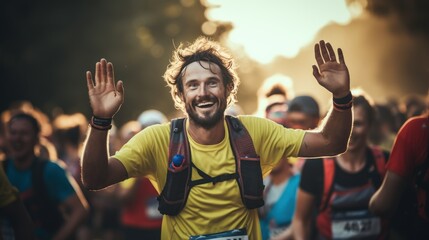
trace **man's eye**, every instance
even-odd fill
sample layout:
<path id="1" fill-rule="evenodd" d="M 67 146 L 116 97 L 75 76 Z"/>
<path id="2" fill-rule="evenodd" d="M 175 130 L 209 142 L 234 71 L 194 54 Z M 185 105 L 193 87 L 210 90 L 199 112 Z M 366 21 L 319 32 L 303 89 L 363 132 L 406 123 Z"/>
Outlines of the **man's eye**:
<path id="1" fill-rule="evenodd" d="M 190 84 L 189 87 L 191 89 L 195 89 L 199 86 L 196 84 Z"/>

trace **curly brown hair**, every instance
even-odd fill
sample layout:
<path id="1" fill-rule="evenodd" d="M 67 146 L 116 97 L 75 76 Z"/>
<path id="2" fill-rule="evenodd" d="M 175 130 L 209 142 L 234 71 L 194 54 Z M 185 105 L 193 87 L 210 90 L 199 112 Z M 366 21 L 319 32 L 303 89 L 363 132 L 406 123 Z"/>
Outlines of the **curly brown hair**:
<path id="1" fill-rule="evenodd" d="M 171 89 L 170 92 L 175 103 L 175 107 L 185 112 L 184 102 L 182 101 L 183 91 L 183 84 L 182 80 L 183 74 L 183 69 L 192 62 L 199 62 L 203 61 L 216 64 L 220 67 L 224 85 L 228 89 L 230 90 L 229 96 L 227 96 L 227 105 L 229 106 L 236 102 L 236 95 L 238 90 L 238 86 L 240 82 L 236 72 L 236 64 L 234 60 L 227 50 L 221 46 L 218 42 L 212 41 L 205 37 L 199 37 L 192 43 L 185 46 L 182 42 L 174 51 L 171 59 L 163 78 Z M 211 70 L 210 66 L 208 69 Z"/>

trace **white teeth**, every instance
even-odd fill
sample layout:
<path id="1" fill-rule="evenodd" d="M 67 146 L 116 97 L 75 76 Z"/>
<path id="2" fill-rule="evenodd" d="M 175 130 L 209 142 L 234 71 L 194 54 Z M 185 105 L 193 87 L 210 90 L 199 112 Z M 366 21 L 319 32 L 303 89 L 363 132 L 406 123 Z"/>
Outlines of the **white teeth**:
<path id="1" fill-rule="evenodd" d="M 201 103 L 197 104 L 198 107 L 202 107 L 206 106 L 211 105 L 214 103 L 212 102 L 203 102 L 205 103 Z"/>

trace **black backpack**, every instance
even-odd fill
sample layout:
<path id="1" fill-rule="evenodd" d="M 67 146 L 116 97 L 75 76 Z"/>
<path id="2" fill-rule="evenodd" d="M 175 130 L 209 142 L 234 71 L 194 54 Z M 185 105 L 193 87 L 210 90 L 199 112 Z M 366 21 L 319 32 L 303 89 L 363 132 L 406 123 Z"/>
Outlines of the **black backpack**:
<path id="1" fill-rule="evenodd" d="M 188 140 L 185 128 L 186 124 L 185 118 L 173 119 L 171 125 L 167 179 L 164 187 L 158 199 L 159 203 L 158 211 L 162 214 L 174 216 L 180 213 L 186 204 L 187 198 L 192 187 L 200 184 L 213 183 L 236 179 L 239 187 L 242 200 L 244 205 L 249 209 L 257 208 L 264 205 L 263 194 L 264 187 L 262 177 L 262 172 L 260 164 L 260 159 L 255 150 L 249 133 L 238 119 L 227 115 L 226 120 L 228 128 L 231 146 L 234 154 L 236 166 L 236 172 L 231 174 L 224 174 L 213 177 L 205 173 L 193 164 Z M 183 161 L 179 169 L 171 167 L 174 155 L 179 155 L 183 156 Z M 196 180 L 191 180 L 192 172 L 192 168 L 195 168 L 202 179 Z"/>

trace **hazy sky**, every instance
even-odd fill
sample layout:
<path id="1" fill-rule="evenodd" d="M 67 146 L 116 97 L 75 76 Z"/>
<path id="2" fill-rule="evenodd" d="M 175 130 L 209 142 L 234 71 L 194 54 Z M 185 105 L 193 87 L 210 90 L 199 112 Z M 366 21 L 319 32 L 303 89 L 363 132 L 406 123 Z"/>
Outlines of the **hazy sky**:
<path id="1" fill-rule="evenodd" d="M 208 6 L 212 6 L 206 12 L 206 17 L 210 20 L 214 21 L 231 22 L 234 27 L 230 33 L 228 39 L 232 46 L 234 44 L 242 45 L 249 56 L 260 63 L 269 63 L 275 56 L 282 55 L 289 58 L 295 57 L 301 48 L 312 43 L 317 32 L 326 25 L 331 23 L 346 24 L 350 22 L 352 15 L 344 0 L 302 0 L 298 1 L 294 0 L 278 0 L 258 1 L 236 0 L 232 1 L 228 0 L 207 0 Z"/>
<path id="2" fill-rule="evenodd" d="M 385 102 L 392 97 L 399 100 L 409 95 L 418 94 L 423 95 L 427 93 L 429 72 L 428 65 L 429 48 L 425 38 L 417 35 L 410 34 L 399 18 L 392 14 L 388 16 L 380 17 L 374 15 L 365 10 L 365 1 L 357 1 L 353 4 L 346 5 L 347 0 L 320 0 L 316 1 L 306 0 L 297 1 L 293 0 L 269 0 L 265 1 L 225 0 L 206 0 L 207 7 L 206 16 L 210 21 L 229 22 L 233 25 L 231 32 L 227 34 L 226 42 L 237 54 L 243 49 L 247 56 L 262 64 L 260 75 L 252 74 L 244 77 L 241 90 L 245 89 L 249 92 L 255 92 L 264 79 L 275 74 L 281 74 L 292 79 L 295 92 L 299 94 L 311 94 L 324 104 L 329 97 L 329 93 L 316 83 L 311 73 L 311 66 L 314 62 L 313 44 L 321 39 L 331 42 L 335 48 L 341 47 L 345 53 L 346 61 L 351 74 L 351 88 L 364 88 L 377 102 Z M 241 69 L 245 68 L 246 64 L 241 64 Z"/>

